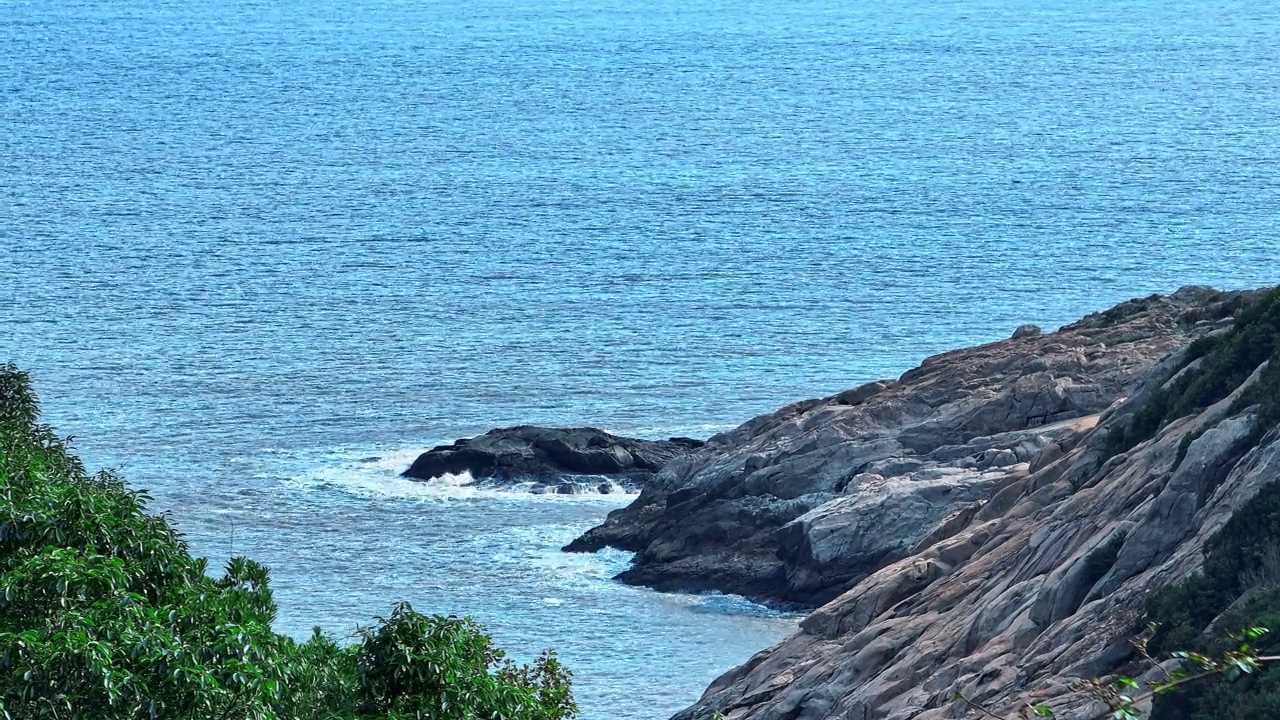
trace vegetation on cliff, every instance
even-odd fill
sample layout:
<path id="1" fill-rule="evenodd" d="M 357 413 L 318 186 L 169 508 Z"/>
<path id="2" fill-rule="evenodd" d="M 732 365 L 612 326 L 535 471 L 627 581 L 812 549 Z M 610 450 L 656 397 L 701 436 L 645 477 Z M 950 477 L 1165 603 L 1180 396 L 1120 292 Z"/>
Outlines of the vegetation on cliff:
<path id="1" fill-rule="evenodd" d="M 355 643 L 341 644 L 319 632 L 302 644 L 271 630 L 275 612 L 267 568 L 246 558 L 232 558 L 221 577 L 210 577 L 205 559 L 193 558 L 179 533 L 163 517 L 147 513 L 148 498 L 108 471 L 90 475 L 64 442 L 39 421 L 37 401 L 26 375 L 11 366 L 0 366 L 0 715 L 11 720 L 34 718 L 113 720 L 127 718 L 213 720 L 427 718 L 434 720 L 559 720 L 576 715 L 567 670 L 548 652 L 527 667 L 512 664 L 471 619 L 420 615 L 403 603 L 375 625 L 358 631 Z"/>
<path id="2" fill-rule="evenodd" d="M 1203 572 L 1154 595 L 1148 605 L 1148 616 L 1159 627 L 1150 645 L 1155 652 L 1187 647 L 1210 654 L 1224 649 L 1223 633 L 1250 627 L 1280 628 L 1280 482 L 1266 486 L 1232 516 L 1225 526 L 1205 545 Z M 1264 361 L 1268 363 L 1258 379 L 1233 402 L 1232 412 L 1257 408 L 1252 434 L 1240 442 L 1236 461 L 1266 433 L 1280 424 L 1280 291 L 1274 290 L 1241 313 L 1231 331 L 1192 344 L 1191 357 L 1201 358 L 1199 367 L 1167 385 L 1129 427 L 1152 433 L 1177 417 L 1221 400 L 1245 381 Z M 1193 686 L 1186 692 L 1159 698 L 1153 709 L 1153 718 L 1204 720 L 1229 717 L 1247 719 L 1280 717 L 1280 667 L 1271 666 L 1234 684 L 1218 679 Z M 1273 633 L 1256 639 L 1255 650 L 1266 655 L 1280 653 L 1280 635 Z"/>
<path id="3" fill-rule="evenodd" d="M 1138 718 L 1142 700 L 1152 700 L 1151 720 L 1269 720 L 1280 716 L 1280 635 L 1266 628 L 1280 628 L 1280 485 L 1273 477 L 1235 511 L 1226 523 L 1204 543 L 1201 571 L 1147 597 L 1145 621 L 1149 628 L 1133 642 L 1140 661 L 1119 668 L 1134 674 L 1148 673 L 1149 683 L 1125 676 L 1083 682 L 1076 685 L 1106 708 L 1091 717 Z M 1235 394 L 1226 415 L 1252 414 L 1252 427 L 1219 457 L 1210 472 L 1220 480 L 1280 426 L 1280 289 L 1274 289 L 1253 302 L 1234 306 L 1236 319 L 1229 329 L 1192 342 L 1176 371 L 1160 378 L 1162 384 L 1140 400 L 1140 407 L 1107 438 L 1113 455 L 1133 449 L 1175 422 L 1197 414 Z M 1126 536 L 1121 534 L 1086 557 L 1082 584 L 1091 585 L 1113 565 Z M 1208 424 L 1184 434 L 1173 466 L 1181 465 L 1192 443 L 1211 428 Z M 1056 717 L 1055 699 L 1045 704 L 1026 708 L 1022 716 Z M 967 705 L 984 717 L 1001 717 L 961 696 Z M 1180 670 L 1158 662 L 1169 658 L 1182 660 Z"/>
<path id="4" fill-rule="evenodd" d="M 1150 647 L 1156 652 L 1186 647 L 1205 653 L 1220 653 L 1229 643 L 1223 633 L 1251 627 L 1280 627 L 1280 483 L 1269 485 L 1237 512 L 1206 547 L 1203 572 L 1154 595 L 1148 606 L 1148 615 L 1157 628 Z M 1185 692 L 1159 698 L 1153 709 L 1154 720 L 1209 720 L 1228 717 L 1246 719 L 1280 717 L 1280 666 L 1268 665 L 1264 670 L 1231 683 L 1221 679 L 1190 686 Z M 1265 655 L 1280 655 L 1280 637 L 1273 633 L 1254 639 L 1254 650 Z"/>
<path id="5" fill-rule="evenodd" d="M 1194 342 L 1188 347 L 1183 368 L 1153 393 L 1122 430 L 1108 438 L 1112 454 L 1126 451 L 1147 440 L 1173 421 L 1186 417 L 1226 398 L 1244 383 L 1262 363 L 1270 361 L 1260 380 L 1233 403 L 1233 413 L 1256 404 L 1260 411 L 1255 433 L 1244 445 L 1253 446 L 1263 431 L 1280 421 L 1280 362 L 1275 362 L 1280 356 L 1280 287 L 1239 310 L 1235 323 L 1225 332 L 1204 337 Z"/>

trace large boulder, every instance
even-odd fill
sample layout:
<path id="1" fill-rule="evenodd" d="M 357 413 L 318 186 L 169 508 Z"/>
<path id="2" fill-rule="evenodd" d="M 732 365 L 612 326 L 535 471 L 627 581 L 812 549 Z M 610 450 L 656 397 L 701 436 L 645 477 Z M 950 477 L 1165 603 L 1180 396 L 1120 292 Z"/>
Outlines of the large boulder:
<path id="1" fill-rule="evenodd" d="M 1014 474 L 1001 469 L 982 471 L 949 467 L 913 472 L 887 479 L 876 474 L 859 476 L 856 487 L 848 487 L 845 494 L 821 505 L 788 523 L 778 530 L 778 554 L 785 562 L 789 594 L 809 597 L 814 605 L 833 599 L 842 590 L 881 566 L 908 554 L 937 523 L 986 499 L 994 487 Z"/>
<path id="2" fill-rule="evenodd" d="M 420 455 L 404 473 L 406 477 L 422 480 L 430 480 L 447 475 L 469 474 L 475 482 L 486 484 L 510 484 L 528 482 L 551 484 L 561 493 L 566 482 L 578 478 L 589 481 L 593 489 L 602 486 L 598 478 L 606 478 L 624 485 L 644 486 L 660 469 L 673 459 L 687 455 L 702 445 L 701 441 L 685 438 L 655 441 L 624 438 L 593 428 L 546 428 L 532 425 L 492 430 L 483 435 L 436 447 Z"/>

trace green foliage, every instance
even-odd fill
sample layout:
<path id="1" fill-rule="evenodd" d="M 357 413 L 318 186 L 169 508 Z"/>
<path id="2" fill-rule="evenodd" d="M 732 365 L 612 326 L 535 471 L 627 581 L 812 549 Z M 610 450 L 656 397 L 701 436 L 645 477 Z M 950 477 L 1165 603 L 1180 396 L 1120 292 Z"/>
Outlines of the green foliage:
<path id="1" fill-rule="evenodd" d="M 0 716 L 7 719 L 102 720 L 269 720 L 391 719 L 472 720 L 559 720 L 576 716 L 567 670 L 548 652 L 530 666 L 518 666 L 504 658 L 480 626 L 469 619 L 422 616 L 403 603 L 378 625 L 358 631 L 359 644 L 342 645 L 318 631 L 304 644 L 271 631 L 276 612 L 267 568 L 243 557 L 230 559 L 221 578 L 209 577 L 205 560 L 191 557 L 183 540 L 164 518 L 147 514 L 148 497 L 109 472 L 89 475 L 61 438 L 39 423 L 38 404 L 27 377 L 13 366 L 0 366 Z"/>
<path id="2" fill-rule="evenodd" d="M 1175 647 L 1194 647 L 1203 630 L 1248 590 L 1280 581 L 1280 572 L 1274 571 L 1276 549 L 1280 546 L 1280 482 L 1267 486 L 1235 512 L 1231 519 L 1205 545 L 1205 559 L 1202 572 L 1155 594 L 1148 602 L 1147 615 L 1161 627 L 1151 642 L 1156 652 Z M 1280 627 L 1280 623 L 1271 623 L 1271 627 Z"/>
<path id="3" fill-rule="evenodd" d="M 1180 441 L 1172 468 L 1174 470 L 1181 466 L 1192 444 L 1211 428 L 1203 427 L 1195 431 L 1187 434 Z"/>
<path id="4" fill-rule="evenodd" d="M 573 715 L 575 709 L 562 667 L 553 653 L 544 653 L 532 667 L 518 667 L 507 660 L 473 620 L 422 616 L 405 604 L 400 604 L 379 626 L 360 630 L 363 640 L 357 658 L 360 710 L 375 715 L 388 713 L 398 716 L 464 718 L 481 717 L 553 720 Z"/>
<path id="5" fill-rule="evenodd" d="M 1241 702 L 1231 703 L 1232 691 L 1221 692 L 1223 688 L 1243 679 L 1248 683 L 1256 682 L 1268 688 L 1275 683 L 1263 674 L 1280 662 L 1280 656 L 1262 654 L 1260 644 L 1270 637 L 1270 629 L 1259 626 L 1248 627 L 1228 637 L 1213 655 L 1191 651 L 1170 652 L 1170 658 L 1181 661 L 1181 667 L 1171 670 L 1151 656 L 1148 645 L 1158 626 L 1150 623 L 1144 633 L 1131 641 L 1137 654 L 1154 670 L 1157 677 L 1145 685 L 1132 677 L 1125 676 L 1080 681 L 1072 684 L 1071 691 L 1083 691 L 1106 710 L 1099 711 L 1096 704 L 1091 712 L 1076 716 L 1086 720 L 1140 720 L 1143 716 L 1142 706 L 1150 700 L 1157 712 L 1172 712 L 1171 717 L 1213 720 L 1226 717 L 1259 720 L 1276 717 L 1274 699 L 1262 697 L 1261 692 Z M 1174 693 L 1210 680 L 1225 680 L 1211 692 L 1229 698 L 1206 716 L 1193 706 L 1188 708 L 1184 697 L 1175 697 Z M 1058 717 L 1050 702 L 1033 705 L 1027 704 L 1019 709 L 1018 717 L 1025 720 L 1035 717 Z M 958 691 L 954 697 L 989 720 L 1012 720 L 996 714 Z"/>
<path id="6" fill-rule="evenodd" d="M 1085 559 L 1080 582 L 1082 586 L 1092 586 L 1106 574 L 1114 565 L 1128 534 L 1120 531 L 1106 542 L 1089 553 Z M 1092 594 L 1086 601 L 1089 602 L 1098 598 Z"/>
<path id="7" fill-rule="evenodd" d="M 1155 436 L 1159 430 L 1175 420 L 1196 413 L 1225 398 L 1243 383 L 1263 362 L 1280 359 L 1280 287 L 1238 313 L 1236 321 L 1225 334 L 1198 339 L 1188 349 L 1187 362 L 1200 361 L 1199 367 L 1184 372 L 1166 387 L 1156 390 L 1124 427 L 1113 433 L 1108 442 L 1109 455 L 1124 452 Z M 1262 420 L 1257 427 L 1266 428 L 1280 422 L 1280 362 L 1272 362 L 1260 383 L 1249 391 L 1233 409 L 1238 410 L 1253 404 L 1262 404 Z"/>
<path id="8" fill-rule="evenodd" d="M 1224 645 L 1205 641 L 1205 630 L 1212 625 L 1226 629 L 1242 627 L 1280 627 L 1280 482 L 1266 486 L 1240 509 L 1206 545 L 1203 572 L 1156 594 L 1148 603 L 1148 617 L 1160 626 L 1151 643 L 1154 651 L 1188 647 L 1203 652 L 1221 652 Z M 1272 712 L 1280 707 L 1280 668 L 1270 666 L 1231 685 L 1225 679 L 1194 685 L 1185 692 L 1157 700 L 1153 713 L 1155 720 L 1178 718 L 1204 720 L 1223 717 L 1256 718 L 1280 717 Z M 1255 650 L 1263 654 L 1280 654 L 1280 637 L 1268 635 L 1256 639 Z"/>
<path id="9" fill-rule="evenodd" d="M 1215 720 L 1222 718 L 1241 718 L 1249 720 L 1263 720 L 1277 717 L 1275 710 L 1280 709 L 1280 668 L 1275 665 L 1275 650 L 1280 647 L 1280 638 L 1273 637 L 1264 627 L 1248 627 L 1239 634 L 1211 643 L 1204 653 L 1185 651 L 1171 653 L 1172 657 L 1183 660 L 1187 669 L 1174 676 L 1182 687 L 1179 693 L 1164 692 L 1157 695 L 1152 710 L 1152 719 Z M 1265 612 L 1256 616 L 1271 619 L 1278 619 L 1274 613 Z M 1210 660 L 1210 655 L 1220 656 L 1221 660 Z M 1270 598 L 1266 604 L 1274 603 L 1275 598 Z"/>

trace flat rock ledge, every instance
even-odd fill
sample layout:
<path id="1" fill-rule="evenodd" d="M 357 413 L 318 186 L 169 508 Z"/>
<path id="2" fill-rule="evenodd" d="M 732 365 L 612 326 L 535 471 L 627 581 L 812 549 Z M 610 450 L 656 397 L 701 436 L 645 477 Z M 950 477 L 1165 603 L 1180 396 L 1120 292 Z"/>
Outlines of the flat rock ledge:
<path id="1" fill-rule="evenodd" d="M 704 444 L 701 440 L 682 438 L 652 441 L 621 437 L 593 428 L 551 428 L 532 426 L 519 426 L 492 430 L 478 437 L 460 439 L 449 445 L 438 446 L 421 454 L 404 473 L 405 477 L 427 481 L 450 475 L 469 474 L 473 485 L 503 488 L 523 488 L 535 493 L 577 494 L 587 492 L 634 492 L 647 486 L 658 471 L 673 459 L 689 455 Z"/>

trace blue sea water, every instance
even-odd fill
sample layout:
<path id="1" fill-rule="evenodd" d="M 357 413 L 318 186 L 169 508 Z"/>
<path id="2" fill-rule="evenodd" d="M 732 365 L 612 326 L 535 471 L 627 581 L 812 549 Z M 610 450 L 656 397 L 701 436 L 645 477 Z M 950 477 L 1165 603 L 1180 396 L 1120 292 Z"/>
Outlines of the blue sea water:
<path id="1" fill-rule="evenodd" d="M 1227 0 L 904 0 L 900 2 L 695 0 L 314 1 L 307 3 L 0 0 L 0 356 L 35 373 L 49 420 L 70 435 L 91 464 L 122 467 L 214 562 L 242 552 L 272 565 L 282 630 L 304 636 L 314 623 L 340 635 L 404 598 L 423 610 L 476 615 L 520 658 L 555 646 L 574 669 L 586 720 L 658 720 L 692 701 L 712 677 L 789 633 L 795 623 L 734 598 L 663 595 L 610 583 L 626 555 L 568 556 L 555 549 L 626 500 L 515 497 L 417 485 L 395 477 L 417 451 L 434 443 L 517 422 L 596 425 L 637 436 L 708 435 L 786 403 L 902 372 L 932 352 L 1000 338 L 1025 321 L 1052 327 L 1127 298 L 1198 282 L 1236 289 L 1275 283 L 1280 270 L 1280 6 Z"/>

